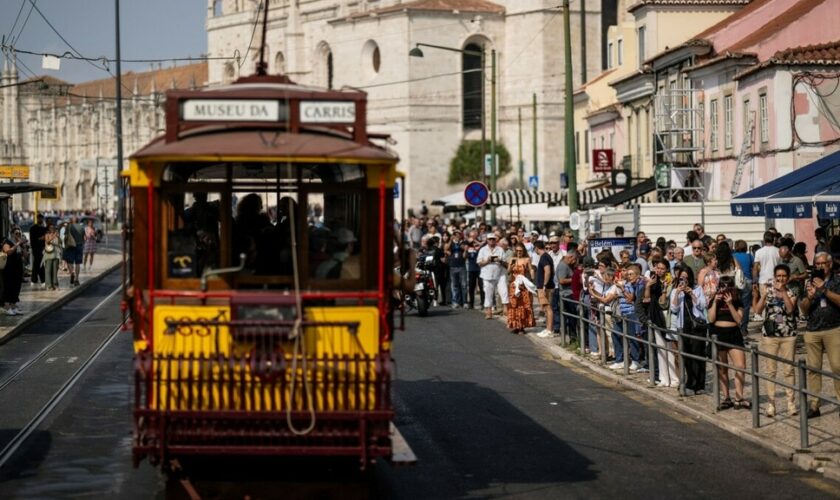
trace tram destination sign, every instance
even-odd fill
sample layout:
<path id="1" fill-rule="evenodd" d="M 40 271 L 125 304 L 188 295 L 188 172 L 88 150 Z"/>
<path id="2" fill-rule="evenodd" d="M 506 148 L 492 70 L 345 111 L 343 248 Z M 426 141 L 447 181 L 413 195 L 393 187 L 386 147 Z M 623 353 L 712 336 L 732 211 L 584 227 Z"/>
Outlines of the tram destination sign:
<path id="1" fill-rule="evenodd" d="M 355 123 L 356 117 L 356 103 L 353 101 L 300 101 L 300 117 L 301 123 L 351 124 Z"/>
<path id="2" fill-rule="evenodd" d="M 273 122 L 284 121 L 288 119 L 288 104 L 277 100 L 257 99 L 186 99 L 181 104 L 181 118 L 185 121 L 199 121 L 203 122 L 214 121 Z"/>

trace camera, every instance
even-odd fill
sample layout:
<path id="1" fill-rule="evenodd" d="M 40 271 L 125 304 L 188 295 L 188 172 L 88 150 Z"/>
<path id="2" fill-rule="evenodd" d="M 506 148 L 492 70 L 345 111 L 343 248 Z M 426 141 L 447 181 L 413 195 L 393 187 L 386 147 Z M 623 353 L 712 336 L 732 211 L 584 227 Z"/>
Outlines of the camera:
<path id="1" fill-rule="evenodd" d="M 825 278 L 825 271 L 822 269 L 814 269 L 811 273 L 811 278 L 818 278 L 824 280 Z"/>

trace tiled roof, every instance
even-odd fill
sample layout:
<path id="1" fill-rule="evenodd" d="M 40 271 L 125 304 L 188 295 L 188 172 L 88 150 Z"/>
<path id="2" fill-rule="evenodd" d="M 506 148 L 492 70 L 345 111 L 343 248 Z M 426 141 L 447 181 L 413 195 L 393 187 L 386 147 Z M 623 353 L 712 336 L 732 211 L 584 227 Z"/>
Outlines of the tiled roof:
<path id="1" fill-rule="evenodd" d="M 840 66 L 840 40 L 826 43 L 792 48 L 777 52 L 773 57 L 736 75 L 736 79 L 741 78 L 771 66 L 796 66 L 800 65 L 811 66 Z"/>
<path id="2" fill-rule="evenodd" d="M 749 5 L 726 17 L 719 22 L 711 26 L 702 32 L 694 36 L 695 39 L 704 39 L 727 28 L 734 23 L 750 15 L 754 12 L 762 7 L 766 4 L 773 2 L 773 0 L 753 0 Z"/>
<path id="3" fill-rule="evenodd" d="M 485 0 L 416 0 L 362 12 L 348 16 L 349 19 L 406 11 L 449 11 L 474 12 L 500 14 L 504 14 L 505 10 L 504 6 Z"/>
<path id="4" fill-rule="evenodd" d="M 72 84 L 60 79 L 47 75 L 40 75 L 38 76 L 34 76 L 25 80 L 21 81 L 22 84 L 38 81 L 42 82 L 48 85 L 57 86 L 71 86 Z"/>
<path id="5" fill-rule="evenodd" d="M 204 87 L 208 79 L 207 62 L 198 63 L 139 73 L 127 72 L 122 75 L 123 90 L 122 94 L 124 98 L 130 98 L 133 92 L 139 95 L 151 95 L 153 85 L 156 92 L 164 92 L 170 88 L 187 89 L 194 87 Z M 115 84 L 114 77 L 75 84 L 69 91 L 78 96 L 84 96 L 95 98 L 99 97 L 101 92 L 102 97 L 115 97 Z"/>
<path id="6" fill-rule="evenodd" d="M 602 72 L 590 80 L 586 82 L 575 90 L 575 93 L 585 91 L 588 87 L 614 73 L 619 68 L 615 67 L 606 70 Z"/>
<path id="7" fill-rule="evenodd" d="M 840 40 L 827 43 L 805 46 L 788 49 L 778 52 L 768 61 L 777 64 L 790 64 L 794 65 L 803 64 L 840 64 Z"/>
<path id="8" fill-rule="evenodd" d="M 628 8 L 629 13 L 644 6 L 712 6 L 716 5 L 725 6 L 732 6 L 745 5 L 749 4 L 751 0 L 639 0 Z"/>
<path id="9" fill-rule="evenodd" d="M 732 51 L 741 51 L 746 48 L 752 47 L 764 40 L 776 34 L 783 28 L 797 21 L 810 11 L 825 2 L 827 0 L 802 0 L 789 9 L 770 20 L 761 28 L 749 34 L 739 41 L 726 49 Z"/>

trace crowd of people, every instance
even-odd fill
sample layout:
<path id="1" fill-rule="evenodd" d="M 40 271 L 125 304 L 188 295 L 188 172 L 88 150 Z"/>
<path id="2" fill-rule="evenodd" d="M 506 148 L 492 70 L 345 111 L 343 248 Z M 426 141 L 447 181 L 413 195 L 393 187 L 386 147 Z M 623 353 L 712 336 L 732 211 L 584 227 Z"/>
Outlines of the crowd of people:
<path id="1" fill-rule="evenodd" d="M 68 278 L 67 287 L 79 286 L 82 272 L 91 270 L 97 250 L 97 233 L 93 218 L 87 218 L 85 225 L 80 222 L 81 215 L 69 215 L 63 218 L 52 214 L 36 214 L 33 219 L 28 219 L 25 213 L 17 212 L 13 214 L 10 234 L 0 242 L 0 278 L 3 314 L 10 316 L 25 314 L 20 307 L 20 295 L 23 283 L 29 282 L 31 286 L 53 291 L 61 289 L 61 279 L 65 274 Z M 27 232 L 21 226 L 28 227 Z"/>
<path id="2" fill-rule="evenodd" d="M 421 254 L 434 254 L 436 265 L 434 269 L 442 304 L 455 308 L 482 309 L 487 320 L 504 314 L 510 332 L 521 335 L 544 320 L 544 326 L 535 335 L 546 338 L 560 334 L 562 325 L 576 337 L 579 325 L 584 331 L 585 351 L 595 359 L 606 358 L 612 370 L 624 369 L 627 356 L 631 372 L 655 371 L 658 386 L 679 388 L 681 364 L 685 367 L 684 391 L 690 395 L 706 392 L 706 362 L 682 354 L 705 358 L 711 355 L 709 339 L 714 338 L 718 360 L 738 369 L 719 365 L 716 371 L 722 394 L 719 410 L 752 407 L 744 391 L 745 347 L 750 322 L 760 330 L 759 350 L 790 362 L 785 364 L 764 356 L 762 369 L 768 376 L 766 414 L 773 417 L 777 412 L 775 376 L 780 369 L 787 385 L 793 386 L 796 336 L 803 336 L 808 366 L 821 370 L 826 352 L 832 372 L 840 377 L 840 235 L 827 240 L 824 228 L 815 230 L 816 245 L 809 254 L 806 244 L 770 228 L 759 245 L 721 235 L 708 236 L 700 223 L 687 232 L 684 242 L 649 237 L 643 232 L 636 233 L 634 243 L 615 253 L 611 247 L 592 252 L 588 239 L 577 241 L 571 229 L 560 232 L 528 231 L 520 224 L 494 228 L 483 222 L 448 224 L 436 216 L 411 217 L 402 227 L 405 242 Z M 786 387 L 784 403 L 789 415 L 798 413 L 794 390 Z M 808 389 L 818 392 L 821 388 L 821 374 L 809 371 Z M 820 416 L 820 399 L 809 398 L 808 418 Z M 655 355 L 648 359 L 645 340 L 650 326 L 653 332 Z M 835 393 L 840 400 L 840 381 L 834 380 Z M 615 237 L 624 237 L 624 228 L 616 227 Z"/>

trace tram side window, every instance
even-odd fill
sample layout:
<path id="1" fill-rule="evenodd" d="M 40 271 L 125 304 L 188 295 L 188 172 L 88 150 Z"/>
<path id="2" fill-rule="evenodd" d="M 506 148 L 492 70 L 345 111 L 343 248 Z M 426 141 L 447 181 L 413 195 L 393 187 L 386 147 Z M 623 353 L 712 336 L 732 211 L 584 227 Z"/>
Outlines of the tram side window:
<path id="1" fill-rule="evenodd" d="M 220 263 L 220 234 L 221 212 L 220 197 L 219 193 L 190 192 L 173 194 L 170 200 L 172 212 L 171 226 L 168 232 L 167 255 L 169 276 L 173 278 L 191 278 L 200 277 L 204 270 L 211 268 L 218 268 Z"/>
<path id="2" fill-rule="evenodd" d="M 362 271 L 361 261 L 362 247 L 360 239 L 361 233 L 361 200 L 359 195 L 354 193 L 310 193 L 307 198 L 307 219 L 309 238 L 309 267 L 311 277 L 317 279 L 340 280 L 360 280 Z"/>

